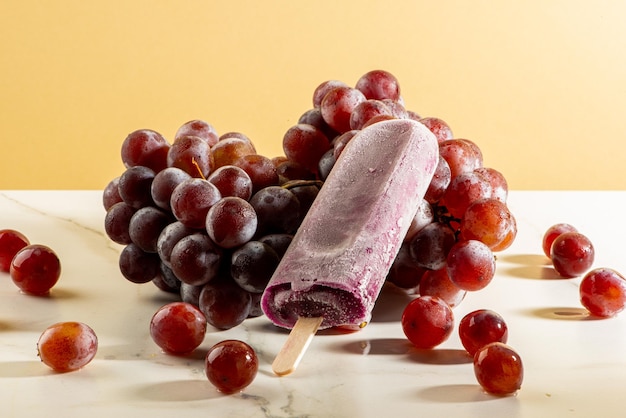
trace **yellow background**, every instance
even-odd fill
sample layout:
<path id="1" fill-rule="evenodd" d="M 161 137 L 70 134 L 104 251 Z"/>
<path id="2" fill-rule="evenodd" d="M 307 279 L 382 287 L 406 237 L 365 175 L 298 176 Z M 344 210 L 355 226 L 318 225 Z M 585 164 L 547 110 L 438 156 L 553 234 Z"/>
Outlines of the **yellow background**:
<path id="1" fill-rule="evenodd" d="M 456 136 L 471 139 L 483 149 L 485 164 L 504 172 L 511 189 L 624 189 L 626 185 L 625 128 L 626 86 L 626 1 L 533 0 L 529 1 L 367 1 L 363 0 L 285 1 L 163 1 L 7 0 L 0 2 L 0 134 L 1 140 L 0 189 L 100 189 L 124 170 L 119 155 L 121 142 L 132 129 L 153 128 L 170 139 L 180 124 L 197 117 L 212 123 L 220 133 L 240 130 L 252 139 L 260 153 L 270 157 L 282 154 L 282 135 L 311 104 L 313 89 L 325 79 L 339 79 L 353 85 L 361 74 L 373 69 L 385 69 L 397 75 L 407 107 L 424 116 L 438 116 L 450 123 Z"/>

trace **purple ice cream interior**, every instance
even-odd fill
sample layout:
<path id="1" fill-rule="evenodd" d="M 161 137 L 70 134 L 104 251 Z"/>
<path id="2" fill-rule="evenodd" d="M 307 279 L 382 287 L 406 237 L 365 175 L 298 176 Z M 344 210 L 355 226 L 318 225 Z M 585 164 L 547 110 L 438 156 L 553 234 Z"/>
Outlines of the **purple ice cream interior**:
<path id="1" fill-rule="evenodd" d="M 421 123 L 406 118 L 379 122 L 360 131 L 344 148 L 268 284 L 262 297 L 261 306 L 267 317 L 278 327 L 292 328 L 299 317 L 324 317 L 320 329 L 339 326 L 362 326 L 370 322 L 372 309 L 382 288 L 389 270 L 400 248 L 404 237 L 429 185 L 438 161 L 438 144 L 434 135 Z"/>

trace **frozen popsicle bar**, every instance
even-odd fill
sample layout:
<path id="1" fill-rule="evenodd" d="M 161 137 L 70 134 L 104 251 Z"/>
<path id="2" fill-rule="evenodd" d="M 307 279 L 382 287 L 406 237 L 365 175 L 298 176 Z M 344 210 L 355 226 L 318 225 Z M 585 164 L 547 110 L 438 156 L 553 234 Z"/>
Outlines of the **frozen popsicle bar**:
<path id="1" fill-rule="evenodd" d="M 262 298 L 261 306 L 265 314 L 276 326 L 292 329 L 299 317 L 322 318 L 320 329 L 336 326 L 362 326 L 369 322 L 372 310 L 389 270 L 418 207 L 428 187 L 438 161 L 438 144 L 433 134 L 421 123 L 411 120 L 398 119 L 376 123 L 360 131 L 344 148 L 268 284 Z"/>

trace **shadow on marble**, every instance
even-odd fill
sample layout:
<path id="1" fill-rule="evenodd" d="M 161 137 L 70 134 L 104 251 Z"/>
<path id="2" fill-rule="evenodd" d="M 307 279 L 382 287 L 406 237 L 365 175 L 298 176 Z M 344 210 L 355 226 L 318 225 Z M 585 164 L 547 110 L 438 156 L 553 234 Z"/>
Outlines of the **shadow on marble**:
<path id="1" fill-rule="evenodd" d="M 579 307 L 546 307 L 544 308 L 538 308 L 523 310 L 522 313 L 530 316 L 548 319 L 575 321 L 600 320 L 600 319 L 589 314 L 589 313 L 585 308 Z"/>
<path id="2" fill-rule="evenodd" d="M 214 386 L 206 379 L 201 379 L 193 380 L 177 380 L 150 384 L 138 387 L 134 393 L 140 398 L 151 401 L 166 402 L 185 402 L 206 400 L 227 397 L 228 395 L 223 394 L 216 390 Z"/>
<path id="3" fill-rule="evenodd" d="M 503 269 L 506 274 L 518 278 L 538 280 L 569 280 L 559 275 L 551 265 L 529 265 L 527 266 L 522 266 Z"/>
<path id="4" fill-rule="evenodd" d="M 444 365 L 469 364 L 473 362 L 473 358 L 465 350 L 459 349 L 445 349 L 435 348 L 433 349 L 412 349 L 408 354 L 410 359 L 416 362 L 425 364 Z"/>
<path id="5" fill-rule="evenodd" d="M 382 338 L 378 339 L 370 339 L 346 342 L 336 344 L 333 348 L 334 351 L 342 353 L 365 355 L 406 355 L 411 351 L 412 347 L 411 343 L 407 339 L 401 338 Z"/>
<path id="6" fill-rule="evenodd" d="M 418 391 L 418 397 L 424 401 L 440 403 L 457 403 L 480 402 L 497 400 L 502 398 L 489 395 L 483 391 L 479 384 L 452 384 L 448 385 L 439 385 L 422 388 Z"/>
<path id="7" fill-rule="evenodd" d="M 550 260 L 543 254 L 536 253 L 538 254 L 496 254 L 498 261 L 514 264 L 524 265 L 549 266 L 551 265 Z"/>

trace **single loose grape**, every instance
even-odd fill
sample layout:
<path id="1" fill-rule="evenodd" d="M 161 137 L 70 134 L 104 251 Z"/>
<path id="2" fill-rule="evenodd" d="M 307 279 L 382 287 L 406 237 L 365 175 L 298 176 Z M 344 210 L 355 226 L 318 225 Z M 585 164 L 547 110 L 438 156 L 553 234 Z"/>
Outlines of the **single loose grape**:
<path id="1" fill-rule="evenodd" d="M 150 324 L 150 334 L 154 342 L 166 353 L 177 355 L 182 355 L 190 353 L 198 347 L 203 341 L 205 336 L 207 325 L 206 317 L 197 307 L 189 303 L 183 302 L 173 302 L 165 305 L 158 309 L 151 319 Z"/>
<path id="2" fill-rule="evenodd" d="M 19 250 L 30 244 L 28 238 L 20 232 L 12 229 L 4 229 L 0 231 L 0 271 L 9 272 L 12 260 Z"/>
<path id="3" fill-rule="evenodd" d="M 83 367 L 91 361 L 96 356 L 98 345 L 98 339 L 93 329 L 84 323 L 78 322 L 61 322 L 50 326 L 40 335 L 37 345 L 38 354 L 42 362 L 57 372 L 67 372 L 77 370 Z"/>
<path id="4" fill-rule="evenodd" d="M 479 349 L 491 342 L 499 342 L 506 343 L 508 338 L 508 328 L 502 316 L 491 310 L 485 309 L 481 309 L 469 313 L 463 317 L 459 323 L 458 330 L 460 339 L 462 344 L 469 354 L 473 356 Z"/>
<path id="5" fill-rule="evenodd" d="M 475 375 L 479 383 L 486 392 L 492 394 L 501 396 L 514 394 L 521 388 L 523 377 L 523 366 L 521 358 L 518 353 L 506 344 L 499 342 L 493 342 L 484 346 L 475 353 L 473 361 Z"/>
<path id="6" fill-rule="evenodd" d="M 239 392 L 251 384 L 258 372 L 258 358 L 253 348 L 244 342 L 237 340 L 226 340 L 213 345 L 207 353 L 205 360 L 205 372 L 208 379 L 220 392 L 227 394 L 231 394 Z"/>
<path id="7" fill-rule="evenodd" d="M 450 335 L 453 329 L 454 320 L 452 310 L 448 304 L 438 297 L 426 296 L 420 296 L 409 303 L 404 310 L 401 319 L 402 328 L 406 336 L 415 347 L 422 349 L 428 349 L 433 348 L 446 340 Z"/>
<path id="8" fill-rule="evenodd" d="M 61 264 L 59 259 L 55 252 L 50 248 L 44 245 L 38 244 L 30 244 L 18 251 L 12 260 L 10 268 L 10 275 L 14 283 L 25 293 L 33 295 L 46 295 L 59 279 L 61 274 Z"/>
<path id="9" fill-rule="evenodd" d="M 550 257 L 556 271 L 563 277 L 570 278 L 579 276 L 589 269 L 593 263 L 595 255 L 594 247 L 588 237 L 578 232 L 567 232 L 558 236 L 552 243 Z"/>
<path id="10" fill-rule="evenodd" d="M 588 272 L 581 281 L 579 288 L 581 303 L 592 315 L 603 318 L 612 317 L 625 309 L 626 305 L 626 279 L 619 273 L 613 269 L 605 268 L 597 268 Z"/>

